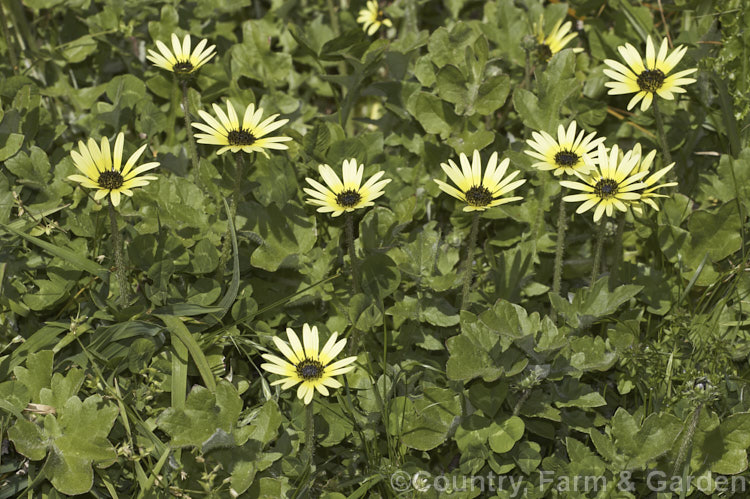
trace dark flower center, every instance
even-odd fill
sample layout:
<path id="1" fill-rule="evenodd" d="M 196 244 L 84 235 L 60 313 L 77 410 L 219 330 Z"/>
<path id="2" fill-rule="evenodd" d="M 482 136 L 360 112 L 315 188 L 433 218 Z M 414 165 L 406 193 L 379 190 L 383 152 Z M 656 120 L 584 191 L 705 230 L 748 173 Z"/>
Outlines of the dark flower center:
<path id="1" fill-rule="evenodd" d="M 320 362 L 310 359 L 305 359 L 298 364 L 297 363 L 296 369 L 297 373 L 302 379 L 306 381 L 315 380 L 321 378 L 323 374 L 324 370 L 324 366 Z"/>
<path id="2" fill-rule="evenodd" d="M 111 170 L 107 170 L 99 174 L 98 183 L 102 189 L 118 189 L 123 185 L 124 181 L 123 177 L 119 171 Z"/>
<path id="3" fill-rule="evenodd" d="M 540 62 L 545 62 L 549 60 L 553 55 L 551 49 L 547 44 L 542 43 L 537 46 L 537 57 Z"/>
<path id="4" fill-rule="evenodd" d="M 182 61 L 175 63 L 172 70 L 176 73 L 189 73 L 193 71 L 194 67 L 192 63 L 188 61 Z"/>
<path id="5" fill-rule="evenodd" d="M 564 167 L 571 167 L 578 163 L 580 157 L 575 153 L 568 150 L 563 150 L 556 153 L 554 157 L 556 165 Z"/>
<path id="6" fill-rule="evenodd" d="M 614 196 L 617 194 L 619 185 L 618 182 L 613 179 L 604 178 L 599 180 L 595 186 L 594 191 L 597 196 L 602 199 L 606 199 Z"/>
<path id="7" fill-rule="evenodd" d="M 637 84 L 642 91 L 655 92 L 662 87 L 665 79 L 665 75 L 662 71 L 657 69 L 651 70 L 646 69 L 637 78 Z"/>
<path id="8" fill-rule="evenodd" d="M 482 186 L 473 186 L 465 192 L 466 201 L 469 205 L 474 206 L 481 207 L 490 204 L 493 198 L 491 193 L 486 187 Z"/>
<path id="9" fill-rule="evenodd" d="M 359 203 L 362 198 L 359 192 L 350 189 L 341 192 L 336 195 L 336 201 L 338 205 L 345 208 L 349 208 L 353 207 Z"/>
<path id="10" fill-rule="evenodd" d="M 249 131 L 241 128 L 238 130 L 233 130 L 228 133 L 228 144 L 234 146 L 243 146 L 252 145 L 256 141 L 256 137 Z"/>

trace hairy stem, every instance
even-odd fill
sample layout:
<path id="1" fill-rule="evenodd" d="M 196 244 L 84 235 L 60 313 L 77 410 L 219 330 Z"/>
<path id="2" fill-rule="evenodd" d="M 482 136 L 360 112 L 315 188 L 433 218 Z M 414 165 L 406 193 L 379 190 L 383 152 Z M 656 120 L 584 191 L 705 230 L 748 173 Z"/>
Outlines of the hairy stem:
<path id="1" fill-rule="evenodd" d="M 563 261 L 565 241 L 565 237 L 567 226 L 566 207 L 563 199 L 566 193 L 566 188 L 562 186 L 559 206 L 556 247 L 554 265 L 552 293 L 559 294 L 561 286 L 561 280 L 563 265 Z M 556 320 L 557 312 L 553 309 L 551 314 L 552 321 Z"/>
<path id="2" fill-rule="evenodd" d="M 114 256 L 115 272 L 120 292 L 118 303 L 123 306 L 130 302 L 130 296 L 124 261 L 122 237 L 118 228 L 116 211 L 110 199 L 108 207 Z"/>
<path id="3" fill-rule="evenodd" d="M 347 247 L 350 260 L 352 279 L 352 296 L 361 292 L 358 271 L 358 264 L 355 251 L 354 238 L 353 215 L 351 211 L 346 214 L 346 231 Z M 354 355 L 359 342 L 359 331 L 356 325 L 356 318 L 352 324 L 348 351 L 350 355 Z"/>
<path id="4" fill-rule="evenodd" d="M 606 216 L 599 221 L 596 240 L 596 245 L 592 269 L 591 280 L 591 285 L 593 285 L 597 278 L 601 264 L 601 259 L 603 250 L 604 236 L 607 218 Z"/>
<path id="5" fill-rule="evenodd" d="M 346 231 L 347 245 L 351 268 L 352 280 L 352 293 L 356 294 L 360 292 L 360 288 L 358 270 L 358 264 L 355 252 L 354 239 L 353 215 L 351 211 L 346 214 Z"/>
<path id="6" fill-rule="evenodd" d="M 241 183 L 244 170 L 243 152 L 234 153 L 235 158 L 234 185 L 231 200 L 229 204 L 229 219 L 234 223 L 241 194 Z M 229 225 L 222 241 L 222 249 L 220 254 L 219 263 L 216 273 L 217 279 L 222 280 L 224 273 L 225 266 L 229 259 L 231 251 L 231 233 Z"/>
<path id="7" fill-rule="evenodd" d="M 623 253 L 624 249 L 623 244 L 623 239 L 626 220 L 626 213 L 620 213 L 617 217 L 617 226 L 614 244 L 611 273 L 614 274 L 619 272 L 623 261 Z"/>
<path id="8" fill-rule="evenodd" d="M 469 239 L 467 254 L 464 263 L 463 274 L 463 279 L 464 279 L 462 292 L 461 305 L 460 309 L 462 310 L 466 309 L 467 300 L 469 293 L 472 280 L 473 255 L 476 245 L 479 222 L 479 213 L 477 210 L 473 216 L 471 229 Z"/>
<path id="9" fill-rule="evenodd" d="M 182 89 L 182 101 L 185 126 L 188 139 L 188 147 L 194 174 L 197 180 L 199 178 L 199 163 L 196 144 L 193 133 L 188 104 L 188 91 L 187 80 L 183 80 L 181 83 Z"/>
<path id="10" fill-rule="evenodd" d="M 234 186 L 231 211 L 233 218 L 236 214 L 237 208 L 240 201 L 241 193 L 241 186 L 244 169 L 243 153 L 241 151 L 235 154 L 235 173 Z"/>
<path id="11" fill-rule="evenodd" d="M 667 165 L 671 164 L 672 160 L 669 146 L 667 142 L 666 134 L 664 126 L 663 118 L 658 105 L 658 99 L 654 97 L 652 104 L 653 106 L 655 119 L 657 127 L 657 131 L 665 163 Z"/>
<path id="12" fill-rule="evenodd" d="M 311 403 L 306 405 L 305 410 L 306 417 L 305 434 L 305 441 L 304 460 L 308 465 L 312 466 L 314 455 L 315 440 L 314 417 L 313 404 Z"/>
<path id="13" fill-rule="evenodd" d="M 531 52 L 527 49 L 525 52 L 525 62 L 524 77 L 521 83 L 518 88 L 525 88 L 529 84 L 533 70 L 531 59 Z"/>

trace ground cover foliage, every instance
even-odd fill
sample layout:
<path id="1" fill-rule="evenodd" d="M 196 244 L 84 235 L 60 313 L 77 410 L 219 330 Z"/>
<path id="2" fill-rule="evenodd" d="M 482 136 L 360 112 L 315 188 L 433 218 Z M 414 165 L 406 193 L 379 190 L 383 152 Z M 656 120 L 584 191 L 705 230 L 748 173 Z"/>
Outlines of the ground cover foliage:
<path id="1" fill-rule="evenodd" d="M 0 48 L 0 436 L 0 497 L 88 495 L 96 497 L 521 497 L 655 497 L 747 494 L 726 489 L 722 477 L 745 476 L 750 444 L 747 224 L 750 172 L 747 14 L 743 0 L 651 2 L 582 0 L 563 3 L 455 0 L 381 3 L 386 22 L 369 35 L 356 21 L 366 2 L 278 1 L 267 2 L 193 1 L 2 0 Z M 656 96 L 674 166 L 657 205 L 593 221 L 592 210 L 578 214 L 569 202 L 560 291 L 553 291 L 561 177 L 534 167 L 526 139 L 570 123 L 606 139 L 607 147 L 657 149 L 654 170 L 667 166 L 653 109 L 627 108 L 631 95 L 608 95 L 605 59 L 621 60 L 618 47 L 630 42 L 643 56 L 648 36 L 688 48 L 676 70 L 699 68 L 673 101 Z M 239 176 L 233 154 L 201 143 L 193 165 L 178 78 L 145 59 L 157 40 L 169 44 L 172 33 L 216 45 L 215 54 L 186 84 L 188 111 L 193 122 L 230 98 L 240 114 L 250 103 L 290 121 L 273 133 L 291 138 L 286 149 L 248 154 Z M 337 377 L 343 385 L 305 405 L 295 391 L 270 384 L 279 378 L 261 367 L 263 354 L 280 355 L 275 341 L 289 326 L 301 335 L 304 324 L 316 325 L 323 343 L 334 332 L 345 338 L 356 369 Z M 118 282 L 107 200 L 67 177 L 77 173 L 71 154 L 79 140 L 114 138 L 125 134 L 125 158 L 147 143 L 142 162 L 157 161 L 152 180 L 121 200 L 114 217 L 124 244 L 124 282 Z M 511 194 L 523 199 L 478 212 L 476 245 L 468 244 L 474 215 L 432 180 L 448 181 L 440 164 L 479 149 L 484 165 L 494 151 L 527 181 Z M 391 180 L 373 205 L 336 218 L 305 202 L 306 177 L 320 181 L 318 165 L 326 162 L 336 171 L 350 158 Z M 571 21 L 578 36 L 548 59 L 535 38 L 539 21 L 545 34 L 559 21 Z M 521 490 L 467 488 L 461 477 L 493 475 L 522 480 Z M 656 493 L 646 478 L 650 472 L 695 479 L 687 486 Z M 605 487 L 587 490 L 563 481 L 574 476 L 604 477 Z M 466 252 L 474 279 L 461 307 Z M 346 218 L 353 220 L 354 260 L 347 248 Z M 306 432 L 309 407 L 314 419 L 314 456 Z M 591 280 L 599 232 L 603 239 L 600 266 Z"/>

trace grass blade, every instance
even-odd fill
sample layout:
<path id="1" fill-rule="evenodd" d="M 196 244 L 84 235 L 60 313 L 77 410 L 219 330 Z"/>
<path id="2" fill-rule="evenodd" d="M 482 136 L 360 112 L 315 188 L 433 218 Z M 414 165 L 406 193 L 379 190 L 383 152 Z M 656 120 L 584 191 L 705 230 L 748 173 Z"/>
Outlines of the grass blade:
<path id="1" fill-rule="evenodd" d="M 199 371 L 207 388 L 213 392 L 216 388 L 216 384 L 208 362 L 200 347 L 193 336 L 181 320 L 177 317 L 166 315 L 158 315 L 172 335 L 173 345 L 178 342 L 173 340 L 175 337 L 182 342 L 189 352 Z"/>
<path id="2" fill-rule="evenodd" d="M 6 231 L 20 237 L 41 248 L 52 255 L 62 259 L 79 269 L 86 271 L 103 279 L 107 275 L 108 270 L 102 266 L 82 256 L 78 253 L 70 249 L 58 246 L 20 231 L 8 225 L 0 223 L 0 227 Z"/>

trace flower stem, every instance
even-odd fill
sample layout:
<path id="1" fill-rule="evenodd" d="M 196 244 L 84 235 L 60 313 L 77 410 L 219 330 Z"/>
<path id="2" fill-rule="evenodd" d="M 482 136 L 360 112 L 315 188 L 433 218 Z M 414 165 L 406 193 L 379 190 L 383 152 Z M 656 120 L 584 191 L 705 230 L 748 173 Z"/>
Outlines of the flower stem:
<path id="1" fill-rule="evenodd" d="M 518 88 L 525 88 L 530 81 L 531 75 L 533 70 L 531 60 L 531 52 L 527 49 L 525 52 L 525 64 L 524 77 L 521 83 Z"/>
<path id="2" fill-rule="evenodd" d="M 326 4 L 331 22 L 331 26 L 335 35 L 339 35 L 340 31 L 339 22 L 335 8 L 332 0 L 326 0 Z"/>
<path id="3" fill-rule="evenodd" d="M 8 56 L 10 60 L 11 66 L 14 73 L 18 70 L 18 62 L 13 43 L 9 31 L 7 27 L 7 20 L 2 3 L 0 0 L 0 22 L 2 26 L 2 30 L 8 52 Z"/>
<path id="4" fill-rule="evenodd" d="M 663 118 L 658 105 L 658 99 L 654 98 L 653 103 L 652 101 L 655 119 L 657 127 L 657 131 L 665 163 L 667 165 L 672 163 L 671 153 L 667 142 L 666 133 L 664 127 Z"/>
<path id="5" fill-rule="evenodd" d="M 522 407 L 529 397 L 531 393 L 531 389 L 525 389 L 521 396 L 515 405 L 512 414 L 514 415 L 512 416 L 517 416 L 522 408 Z"/>
<path id="6" fill-rule="evenodd" d="M 189 152 L 195 176 L 198 180 L 199 164 L 196 145 L 192 129 L 188 103 L 188 91 L 187 80 L 183 80 L 181 83 L 182 89 L 182 102 L 184 114 L 185 127 L 188 139 Z"/>
<path id="7" fill-rule="evenodd" d="M 314 457 L 315 437 L 313 404 L 311 403 L 305 406 L 306 419 L 305 432 L 305 442 L 304 459 L 308 465 L 312 466 Z"/>
<path id="8" fill-rule="evenodd" d="M 349 212 L 346 215 L 346 230 L 347 244 L 351 267 L 352 279 L 352 291 L 354 295 L 360 292 L 359 278 L 358 273 L 358 263 L 356 258 L 354 242 L 353 217 L 353 213 Z"/>
<path id="9" fill-rule="evenodd" d="M 355 251 L 354 240 L 354 229 L 353 216 L 352 212 L 346 212 L 346 233 L 348 253 L 350 259 L 352 278 L 352 296 L 361 292 L 358 270 L 358 264 Z M 349 338 L 348 351 L 350 355 L 354 355 L 358 345 L 360 333 L 356 325 L 356 320 L 353 320 L 352 326 Z"/>
<path id="10" fill-rule="evenodd" d="M 241 184 L 244 167 L 243 152 L 234 153 L 235 159 L 235 171 L 234 186 L 230 203 L 229 204 L 229 218 L 234 224 L 241 193 Z M 219 259 L 219 264 L 216 271 L 217 279 L 222 280 L 224 273 L 224 269 L 229 259 L 232 247 L 231 242 L 231 231 L 228 224 L 226 232 L 223 239 L 222 248 Z"/>
<path id="11" fill-rule="evenodd" d="M 596 246 L 594 255 L 594 259 L 592 268 L 591 281 L 591 285 L 593 285 L 597 278 L 601 264 L 601 258 L 603 250 L 604 236 L 607 218 L 603 217 L 599 222 L 597 233 Z"/>
<path id="12" fill-rule="evenodd" d="M 110 199 L 108 206 L 112 240 L 114 254 L 115 272 L 120 293 L 119 298 L 119 304 L 125 306 L 130 300 L 130 295 L 128 286 L 128 282 L 124 265 L 123 247 L 122 238 L 117 223 L 117 217 L 115 209 Z"/>
<path id="13" fill-rule="evenodd" d="M 243 153 L 241 151 L 235 154 L 235 171 L 234 188 L 232 198 L 232 205 L 231 209 L 232 217 L 236 215 L 237 208 L 240 201 L 241 191 L 241 186 L 244 169 Z"/>
<path id="14" fill-rule="evenodd" d="M 566 193 L 566 188 L 562 186 L 561 192 L 557 230 L 557 236 L 554 266 L 552 293 L 559 294 L 561 286 L 561 280 L 563 265 L 563 261 L 565 241 L 565 237 L 567 226 L 566 207 L 563 199 Z M 552 311 L 552 320 L 555 320 L 557 314 L 555 308 Z"/>
<path id="15" fill-rule="evenodd" d="M 464 270 L 463 268 L 464 280 L 462 294 L 461 305 L 460 309 L 462 310 L 466 309 L 466 304 L 470 289 L 472 278 L 472 270 L 473 254 L 475 249 L 478 232 L 479 220 L 479 212 L 475 212 L 473 216 L 471 230 L 469 240 L 468 249 L 464 263 Z"/>
<path id="16" fill-rule="evenodd" d="M 626 213 L 620 213 L 617 218 L 617 226 L 613 252 L 613 258 L 611 272 L 613 274 L 620 271 L 620 267 L 623 261 L 623 239 L 626 220 Z"/>

